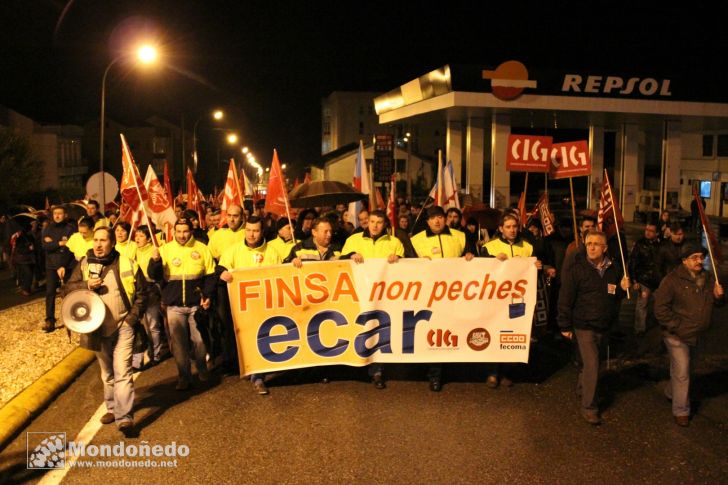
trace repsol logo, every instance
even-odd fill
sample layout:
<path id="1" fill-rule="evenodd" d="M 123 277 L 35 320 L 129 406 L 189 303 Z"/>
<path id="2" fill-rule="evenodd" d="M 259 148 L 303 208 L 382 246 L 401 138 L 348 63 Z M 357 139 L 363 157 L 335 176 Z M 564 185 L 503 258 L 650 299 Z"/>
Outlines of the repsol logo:
<path id="1" fill-rule="evenodd" d="M 629 95 L 638 93 L 643 96 L 656 96 L 667 97 L 672 96 L 670 89 L 670 79 L 664 79 L 660 80 L 652 78 L 642 78 L 634 77 L 626 79 L 618 76 L 588 76 L 584 77 L 577 74 L 565 74 L 562 86 L 562 92 L 567 93 L 610 94 Z"/>

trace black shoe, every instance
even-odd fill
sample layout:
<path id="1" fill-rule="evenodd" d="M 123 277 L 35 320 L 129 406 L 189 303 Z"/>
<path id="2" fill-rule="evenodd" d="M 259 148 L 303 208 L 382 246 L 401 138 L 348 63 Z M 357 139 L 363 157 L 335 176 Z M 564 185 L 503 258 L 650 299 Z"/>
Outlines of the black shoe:
<path id="1" fill-rule="evenodd" d="M 440 392 L 442 388 L 442 384 L 440 379 L 430 379 L 430 383 L 429 387 L 432 392 Z"/>
<path id="2" fill-rule="evenodd" d="M 134 425 L 133 421 L 124 421 L 119 424 L 118 428 L 121 433 L 126 437 L 132 437 L 134 434 Z"/>
<path id="3" fill-rule="evenodd" d="M 386 385 L 383 378 L 381 374 L 375 374 L 373 377 L 373 381 L 372 381 L 376 389 L 385 389 Z"/>
<path id="4" fill-rule="evenodd" d="M 46 320 L 42 328 L 43 332 L 48 333 L 53 332 L 55 329 L 55 322 L 48 320 Z"/>
<path id="5" fill-rule="evenodd" d="M 114 423 L 115 419 L 114 414 L 110 412 L 105 413 L 100 419 L 100 422 L 105 425 L 109 424 Z"/>

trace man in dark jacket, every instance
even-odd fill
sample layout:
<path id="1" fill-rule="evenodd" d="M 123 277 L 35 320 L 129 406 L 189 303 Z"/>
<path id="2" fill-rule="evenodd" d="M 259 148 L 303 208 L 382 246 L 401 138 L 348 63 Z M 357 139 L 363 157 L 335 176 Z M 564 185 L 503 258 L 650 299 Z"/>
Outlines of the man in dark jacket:
<path id="1" fill-rule="evenodd" d="M 579 388 L 581 392 L 581 415 L 588 423 L 596 425 L 601 423 L 596 400 L 596 394 L 599 366 L 599 346 L 604 335 L 618 318 L 619 312 L 619 301 L 629 286 L 629 282 L 618 265 L 607 255 L 607 239 L 605 233 L 592 231 L 586 235 L 585 242 L 585 250 L 579 250 L 564 268 L 558 304 L 558 322 L 562 335 L 571 340 L 575 335 L 583 364 L 579 378 Z"/>
<path id="2" fill-rule="evenodd" d="M 660 277 L 663 278 L 682 263 L 681 255 L 684 244 L 684 228 L 678 223 L 674 223 L 670 225 L 670 236 L 666 240 L 662 241 L 658 250 L 658 254 L 657 259 L 660 272 Z"/>
<path id="3" fill-rule="evenodd" d="M 53 220 L 42 233 L 42 242 L 45 253 L 46 279 L 46 299 L 45 303 L 46 311 L 45 322 L 42 328 L 44 332 L 52 332 L 55 328 L 55 308 L 56 292 L 61 282 L 67 280 L 75 263 L 75 259 L 72 252 L 67 248 L 67 241 L 75 231 L 72 225 L 66 221 L 66 210 L 61 206 L 53 206 L 52 215 Z"/>
<path id="4" fill-rule="evenodd" d="M 716 282 L 711 273 L 704 271 L 703 264 L 706 252 L 702 247 L 691 243 L 684 247 L 681 255 L 682 263 L 664 278 L 655 294 L 655 315 L 663 329 L 663 338 L 669 353 L 671 382 L 666 389 L 666 394 L 672 401 L 672 410 L 675 422 L 680 426 L 688 426 L 690 413 L 689 389 L 690 379 L 690 360 L 694 356 L 699 337 L 710 325 L 713 305 L 718 306 L 724 304 L 724 291 L 720 283 Z"/>
<path id="5" fill-rule="evenodd" d="M 644 230 L 644 237 L 636 241 L 630 254 L 628 263 L 629 273 L 633 283 L 632 289 L 638 292 L 635 309 L 634 330 L 636 335 L 640 336 L 644 334 L 647 328 L 647 320 L 652 294 L 659 285 L 660 281 L 660 271 L 658 265 L 657 256 L 659 241 L 656 224 L 647 223 Z"/>

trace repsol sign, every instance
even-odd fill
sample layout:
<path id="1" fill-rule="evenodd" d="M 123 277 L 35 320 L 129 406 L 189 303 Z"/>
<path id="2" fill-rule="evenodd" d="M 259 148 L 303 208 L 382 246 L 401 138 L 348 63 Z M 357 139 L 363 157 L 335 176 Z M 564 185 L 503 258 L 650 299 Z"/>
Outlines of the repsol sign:
<path id="1" fill-rule="evenodd" d="M 561 88 L 562 93 L 573 93 L 630 96 L 659 97 L 671 97 L 670 79 L 662 79 L 633 77 L 627 78 L 616 76 L 596 76 L 592 75 L 584 76 L 577 74 L 565 74 L 563 80 Z"/>

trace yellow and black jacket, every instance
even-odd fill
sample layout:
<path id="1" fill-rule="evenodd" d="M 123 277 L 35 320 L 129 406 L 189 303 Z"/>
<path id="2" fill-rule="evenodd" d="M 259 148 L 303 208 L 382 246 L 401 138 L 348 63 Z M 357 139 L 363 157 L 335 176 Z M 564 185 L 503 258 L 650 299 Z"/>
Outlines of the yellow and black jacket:
<path id="1" fill-rule="evenodd" d="M 298 258 L 304 261 L 319 261 L 338 260 L 341 256 L 341 247 L 332 243 L 325 253 L 320 253 L 313 240 L 313 238 L 309 238 L 304 241 L 297 244 L 293 247 L 288 255 L 283 261 L 283 263 L 290 263 L 293 259 Z"/>
<path id="2" fill-rule="evenodd" d="M 162 302 L 169 306 L 178 306 L 191 307 L 199 305 L 201 293 L 203 297 L 208 298 L 212 295 L 215 289 L 215 267 L 213 258 L 207 246 L 192 237 L 185 245 L 181 245 L 175 240 L 159 248 L 161 259 L 149 261 L 148 274 L 154 281 L 162 282 Z"/>
<path id="3" fill-rule="evenodd" d="M 450 258 L 463 256 L 466 252 L 466 245 L 465 234 L 461 231 L 450 228 L 446 226 L 440 234 L 434 234 L 429 228 L 416 234 L 411 238 L 411 242 L 418 257 L 428 257 L 432 259 L 439 258 Z"/>

